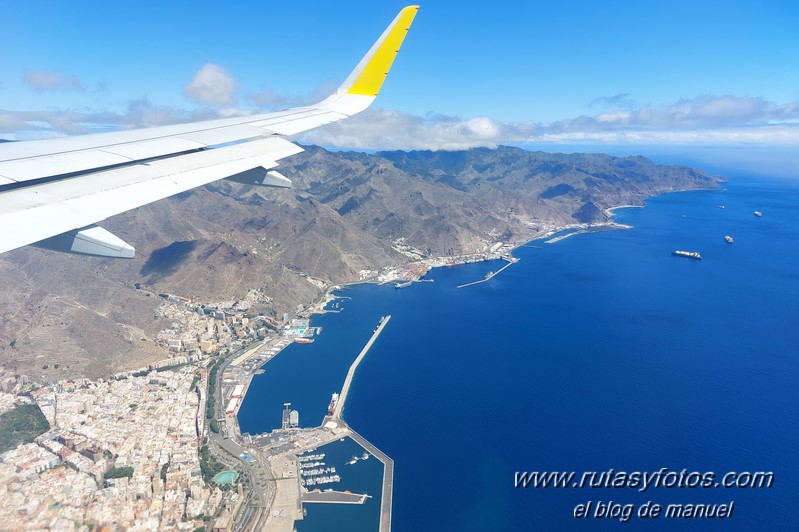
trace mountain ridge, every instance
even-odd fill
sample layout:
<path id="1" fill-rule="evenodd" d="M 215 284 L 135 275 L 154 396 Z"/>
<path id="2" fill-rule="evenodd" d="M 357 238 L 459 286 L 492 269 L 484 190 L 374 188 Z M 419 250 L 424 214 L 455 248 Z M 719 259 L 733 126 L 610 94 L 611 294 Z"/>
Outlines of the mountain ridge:
<path id="1" fill-rule="evenodd" d="M 451 151 L 334 152 L 308 145 L 306 151 L 284 161 L 280 171 L 295 182 L 292 190 L 266 189 L 220 181 L 110 218 L 102 225 L 137 247 L 137 258 L 127 261 L 71 256 L 28 247 L 0 255 L 0 279 L 6 289 L 0 299 L 4 309 L 0 323 L 0 364 L 45 380 L 74 375 L 101 376 L 167 356 L 151 339 L 170 323 L 155 312 L 158 301 L 133 287 L 139 282 L 155 292 L 176 293 L 202 303 L 240 298 L 252 288 L 260 288 L 271 300 L 256 309 L 258 313 L 279 317 L 313 301 L 321 293 L 320 281 L 328 286 L 360 281 L 364 273 L 410 261 L 396 249 L 398 239 L 429 256 L 452 256 L 482 252 L 496 242 L 520 244 L 558 226 L 611 221 L 607 209 L 622 205 L 642 205 L 646 198 L 671 191 L 715 188 L 720 180 L 687 166 L 658 165 L 641 156 L 617 157 L 601 154 L 556 154 L 505 147 Z"/>

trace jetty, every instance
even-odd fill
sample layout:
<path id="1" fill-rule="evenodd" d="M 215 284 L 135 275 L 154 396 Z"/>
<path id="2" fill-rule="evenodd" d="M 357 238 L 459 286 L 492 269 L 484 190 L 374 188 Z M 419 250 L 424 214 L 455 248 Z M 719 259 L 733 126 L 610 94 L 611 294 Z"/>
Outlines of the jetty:
<path id="1" fill-rule="evenodd" d="M 457 286 L 458 289 L 486 282 L 490 280 L 510 266 L 512 264 L 521 260 L 517 258 L 513 258 L 509 259 L 503 259 L 509 262 L 504 266 L 495 272 L 490 272 L 484 279 L 460 285 Z"/>
<path id="2" fill-rule="evenodd" d="M 346 377 L 342 390 L 331 415 L 326 417 L 323 422 L 323 426 L 332 426 L 346 429 L 350 437 L 381 462 L 384 467 L 382 484 L 379 532 L 390 532 L 391 526 L 394 463 L 391 458 L 346 424 L 341 418 L 345 403 L 356 369 L 390 320 L 391 316 L 387 315 L 381 319 L 377 327 L 369 340 L 351 366 Z"/>
<path id="3" fill-rule="evenodd" d="M 368 352 L 371 347 L 392 317 L 389 315 L 382 318 L 378 326 L 369 340 L 351 366 L 346 377 L 342 390 L 336 403 L 333 411 L 332 418 L 338 421 L 341 417 L 344 406 L 356 369 Z"/>

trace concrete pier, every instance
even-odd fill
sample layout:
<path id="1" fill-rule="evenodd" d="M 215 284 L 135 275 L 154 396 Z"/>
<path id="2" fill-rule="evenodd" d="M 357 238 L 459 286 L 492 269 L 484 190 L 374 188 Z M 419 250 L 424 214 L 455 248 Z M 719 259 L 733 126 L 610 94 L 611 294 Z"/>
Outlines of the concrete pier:
<path id="1" fill-rule="evenodd" d="M 365 494 L 361 494 L 336 491 L 319 491 L 315 490 L 302 494 L 302 502 L 307 503 L 347 504 L 363 504 L 369 496 Z"/>
<path id="2" fill-rule="evenodd" d="M 486 282 L 490 280 L 497 275 L 507 268 L 512 264 L 521 260 L 517 258 L 510 261 L 504 266 L 495 272 L 492 273 L 481 280 L 457 286 L 458 289 Z"/>
<path id="3" fill-rule="evenodd" d="M 372 336 L 351 366 L 346 377 L 342 390 L 332 416 L 336 420 L 340 420 L 345 403 L 356 369 L 391 318 L 391 315 L 384 317 L 374 332 Z"/>

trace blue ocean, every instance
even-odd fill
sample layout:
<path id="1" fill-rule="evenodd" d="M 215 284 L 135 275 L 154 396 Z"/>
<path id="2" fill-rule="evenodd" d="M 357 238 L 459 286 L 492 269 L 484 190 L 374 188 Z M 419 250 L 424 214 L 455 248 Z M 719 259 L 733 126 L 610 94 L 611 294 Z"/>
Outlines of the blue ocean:
<path id="1" fill-rule="evenodd" d="M 616 210 L 616 220 L 634 228 L 576 235 L 554 244 L 534 242 L 513 252 L 521 260 L 488 282 L 460 289 L 456 286 L 480 279 L 503 264 L 497 261 L 432 270 L 427 278 L 435 280 L 396 290 L 393 286 L 360 285 L 342 290 L 332 312 L 311 320 L 324 330 L 313 345 L 291 345 L 265 367 L 266 373 L 254 379 L 239 416 L 243 432 L 258 433 L 279 426 L 282 402 L 292 401 L 304 426 L 319 425 L 332 392 L 339 390 L 349 367 L 382 315 L 392 314 L 391 321 L 357 370 L 344 413 L 346 422 L 395 460 L 393 530 L 502 530 L 795 530 L 799 479 L 799 182 L 733 178 L 719 190 L 669 194 L 648 200 L 646 207 Z M 773 472 L 771 487 L 651 487 L 645 491 L 626 487 L 514 487 L 516 472 L 604 472 L 658 472 L 731 474 Z M 728 504 L 735 508 L 729 518 L 639 517 L 634 512 L 645 504 Z M 338 521 L 348 530 L 374 530 L 373 517 L 355 518 L 352 509 L 310 509 L 299 530 L 322 531 Z M 593 516 L 598 504 L 635 505 L 631 518 Z M 702 260 L 671 256 L 675 249 L 701 252 Z M 575 507 L 592 502 L 588 517 L 574 518 Z"/>

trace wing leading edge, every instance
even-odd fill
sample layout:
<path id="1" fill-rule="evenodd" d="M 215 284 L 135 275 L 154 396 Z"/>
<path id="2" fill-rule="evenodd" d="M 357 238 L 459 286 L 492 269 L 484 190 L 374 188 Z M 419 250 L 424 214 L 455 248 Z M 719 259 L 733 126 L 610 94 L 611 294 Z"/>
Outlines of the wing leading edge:
<path id="1" fill-rule="evenodd" d="M 103 257 L 133 258 L 134 248 L 95 224 L 111 216 L 223 178 L 242 183 L 266 186 L 290 187 L 292 182 L 274 170 L 279 160 L 302 151 L 300 147 L 281 137 L 305 131 L 346 118 L 366 109 L 377 95 L 419 7 L 409 6 L 402 9 L 336 92 L 317 104 L 278 112 L 137 130 L 25 142 L 0 144 L 0 253 L 31 244 L 54 250 Z"/>

